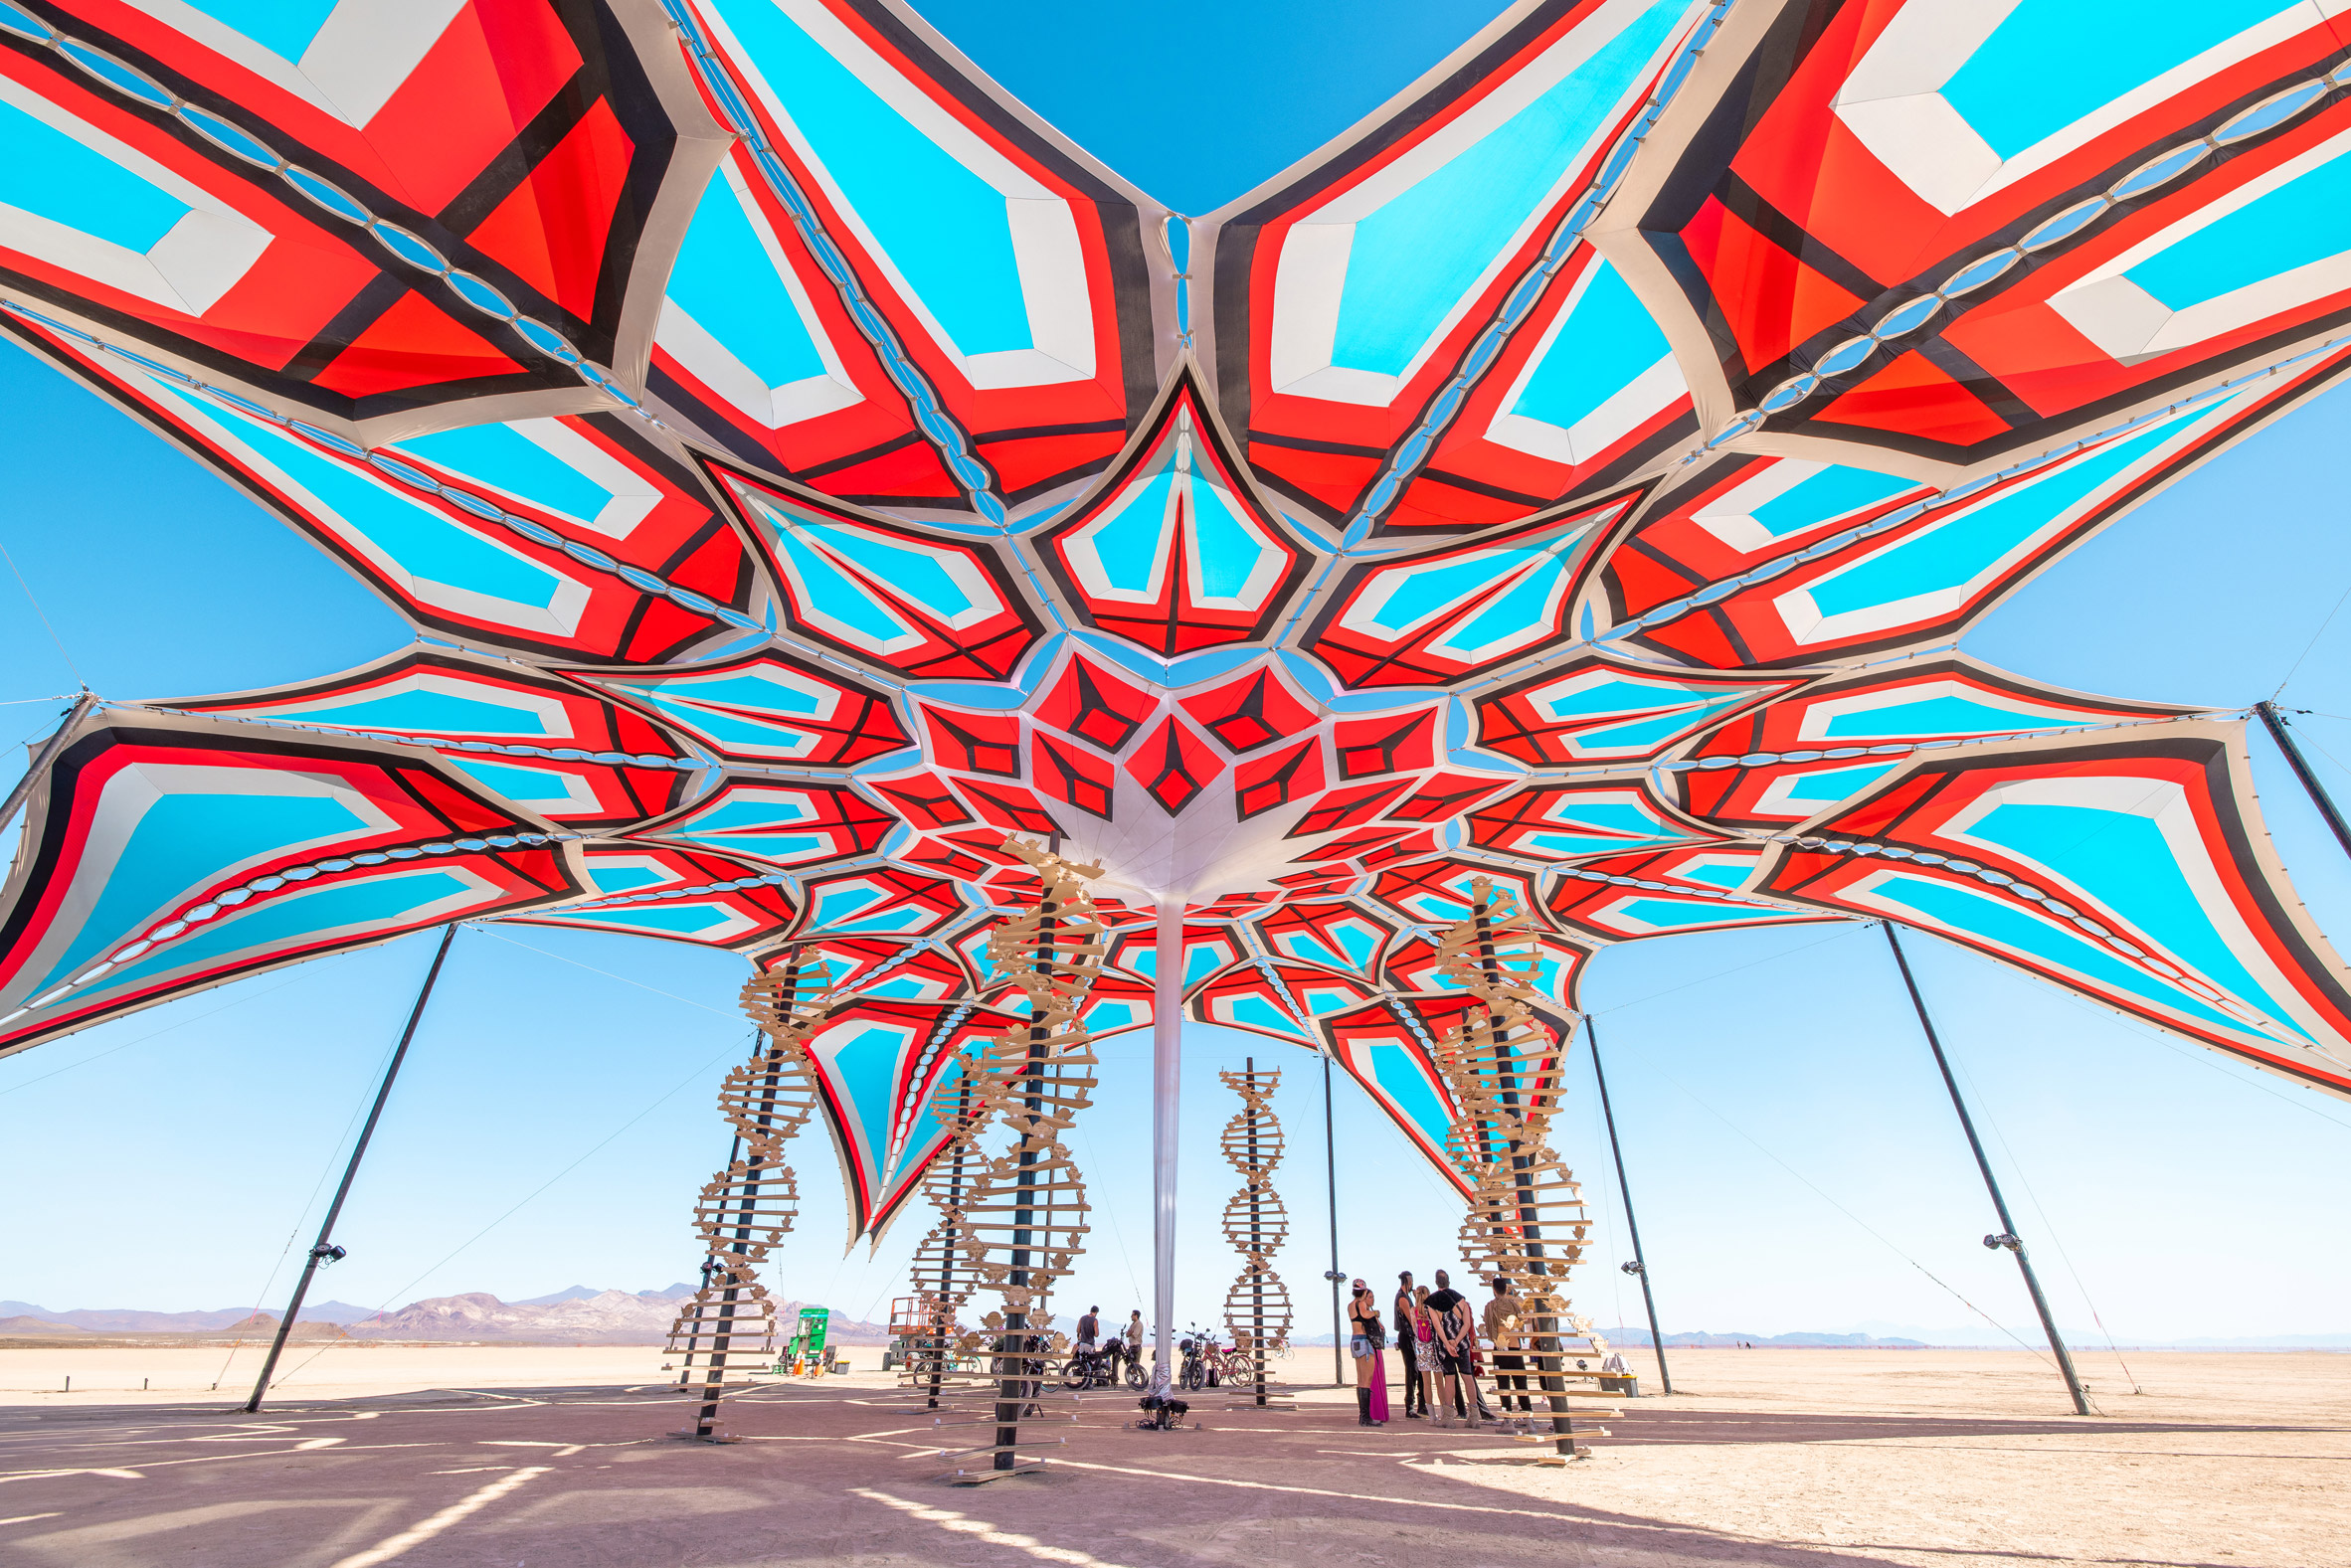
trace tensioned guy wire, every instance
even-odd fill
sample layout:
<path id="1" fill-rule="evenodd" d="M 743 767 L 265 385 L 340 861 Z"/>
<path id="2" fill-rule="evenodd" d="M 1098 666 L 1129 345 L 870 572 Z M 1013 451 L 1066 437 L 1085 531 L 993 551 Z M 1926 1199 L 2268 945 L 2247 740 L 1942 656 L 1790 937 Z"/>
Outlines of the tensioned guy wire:
<path id="1" fill-rule="evenodd" d="M 1639 1005 L 1757 966 L 1779 962 L 1800 953 L 1859 935 L 1868 928 L 1857 924 L 1850 930 L 1840 931 L 1811 943 L 1724 969 L 1697 977 L 1674 986 L 1604 1008 L 1588 1010 L 1588 1016 L 1604 1016 Z"/>
<path id="2" fill-rule="evenodd" d="M 2047 1237 L 2074 1281 L 2100 1333 L 2105 1337 L 2134 1394 L 2144 1393 L 2123 1357 L 2110 1329 L 2106 1326 L 2046 1206 L 2042 1203 L 2027 1171 L 2009 1143 L 1989 1101 L 1961 1058 L 1953 1054 L 1950 1063 L 1967 1086 L 1977 1118 L 1989 1124 L 2017 1181 L 2022 1185 Z"/>
<path id="3" fill-rule="evenodd" d="M 731 1018 L 734 1013 L 665 991 L 612 971 L 532 946 L 483 927 L 483 933 L 494 939 L 539 955 L 619 981 L 700 1010 Z"/>
<path id="4" fill-rule="evenodd" d="M 2271 693 L 2271 702 L 2279 696 L 2315 647 L 2345 604 L 2351 602 L 2351 587 L 2347 587 L 2343 595 L 2337 600 Z"/>
<path id="5" fill-rule="evenodd" d="M 2185 1059 L 2220 1074 L 2231 1081 L 2275 1098 L 2332 1125 L 2351 1131 L 2351 1124 L 2325 1114 L 2305 1100 L 2281 1094 L 2257 1077 L 2244 1079 L 2226 1069 L 2210 1048 L 2192 1051 L 2179 1047 L 2167 1033 L 2130 1014 L 2088 1002 L 2078 995 L 2032 972 L 2002 965 L 1995 968 L 1991 960 L 1958 944 L 1944 944 L 2004 975 L 2019 974 L 2049 992 L 2058 1001 L 2094 1015 L 2114 1019 L 2135 1033 Z"/>
<path id="6" fill-rule="evenodd" d="M 1865 1221 L 1691 1089 L 1673 1073 L 1653 1060 L 1652 1065 L 1695 1103 L 1850 1220 L 1975 1313 L 2027 1351 L 2054 1368 L 2055 1364 L 2046 1352 L 2021 1337 Z"/>
<path id="7" fill-rule="evenodd" d="M 354 1129 L 371 1102 L 364 1089 L 344 1127 L 329 1147 L 318 1177 L 295 1216 L 284 1243 L 257 1296 L 253 1316 L 265 1312 L 274 1285 L 326 1181 L 331 1177 Z M 397 1042 L 388 1042 L 364 1083 L 369 1086 L 381 1079 L 385 1066 L 399 1047 Z M 246 1343 L 242 1334 L 231 1344 L 213 1384 L 215 1389 L 224 1381 L 237 1353 Z"/>
<path id="8" fill-rule="evenodd" d="M 2312 748 L 2317 751 L 2331 763 L 2346 774 L 2351 776 L 2351 766 L 2344 763 L 2299 727 L 2295 727 Z M 2311 714 L 2310 716 L 2335 717 L 2330 715 Z"/>
<path id="9" fill-rule="evenodd" d="M 518 1201 L 406 1284 L 387 1296 L 375 1310 L 377 1314 L 506 1221 L 684 1089 L 703 1079 L 723 1060 L 741 1049 L 740 1042 L 731 1040 L 720 1051 L 696 1066 L 690 1073 Z M 330 1340 L 291 1370 L 275 1379 L 273 1386 L 281 1386 L 335 1345 Z"/>
<path id="10" fill-rule="evenodd" d="M 87 679 L 67 648 L 46 610 L 41 605 L 30 584 L 4 544 L 0 544 L 0 561 L 4 561 L 15 578 L 46 631 L 75 678 L 87 690 Z"/>
<path id="11" fill-rule="evenodd" d="M 204 1012 L 191 1015 L 79 1060 L 56 1068 L 40 1076 L 0 1090 L 0 1096 L 20 1092 L 46 1080 L 90 1065 L 106 1057 L 284 988 L 315 973 L 321 973 L 355 956 L 355 950 L 312 963 L 302 964 L 275 985 L 244 993 Z"/>

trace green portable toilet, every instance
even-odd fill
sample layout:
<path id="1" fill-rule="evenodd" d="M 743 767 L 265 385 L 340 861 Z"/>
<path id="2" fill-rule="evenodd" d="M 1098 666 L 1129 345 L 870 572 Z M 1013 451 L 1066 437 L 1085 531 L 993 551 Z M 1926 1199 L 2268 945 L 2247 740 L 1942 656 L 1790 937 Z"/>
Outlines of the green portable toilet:
<path id="1" fill-rule="evenodd" d="M 797 1330 L 793 1338 L 791 1360 L 821 1364 L 826 1358 L 824 1354 L 829 1313 L 827 1307 L 804 1307 L 800 1312 Z"/>

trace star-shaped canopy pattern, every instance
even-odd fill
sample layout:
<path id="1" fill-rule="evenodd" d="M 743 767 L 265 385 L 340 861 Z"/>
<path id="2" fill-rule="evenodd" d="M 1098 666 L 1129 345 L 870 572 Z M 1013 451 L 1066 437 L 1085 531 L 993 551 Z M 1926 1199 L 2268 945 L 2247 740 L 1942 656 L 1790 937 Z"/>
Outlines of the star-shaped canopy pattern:
<path id="1" fill-rule="evenodd" d="M 2351 36 L 2326 8 L 2219 5 L 2153 20 L 2127 55 L 2102 47 L 2110 19 L 2056 0 L 1526 0 L 1336 143 L 1207 219 L 1174 216 L 1011 100 L 908 10 L 884 0 L 347 0 L 298 9 L 0 0 L 0 328 L 252 494 L 409 619 L 417 647 L 263 692 L 84 704 L 44 754 L 0 918 L 0 1050 L 16 1050 L 199 987 L 454 919 L 521 920 L 821 961 L 837 998 L 812 1049 L 858 1233 L 879 1235 L 946 1138 L 928 1104 L 948 1065 L 1027 1005 L 990 969 L 987 937 L 1038 889 L 1011 836 L 1094 861 L 1113 948 L 1084 1019 L 1099 1034 L 1153 1023 L 1159 907 L 1179 905 L 1185 1014 L 1331 1053 L 1443 1172 L 1454 1109 L 1430 1048 L 1463 1007 L 1434 947 L 1487 878 L 1538 921 L 1547 1027 L 1571 1028 L 1583 965 L 1607 944 L 1793 921 L 1891 920 L 1932 932 L 2261 1067 L 2351 1096 L 2351 987 L 2267 848 L 2249 783 L 2244 717 L 2060 690 L 1959 653 L 1966 630 L 2096 529 L 2344 373 Z"/>

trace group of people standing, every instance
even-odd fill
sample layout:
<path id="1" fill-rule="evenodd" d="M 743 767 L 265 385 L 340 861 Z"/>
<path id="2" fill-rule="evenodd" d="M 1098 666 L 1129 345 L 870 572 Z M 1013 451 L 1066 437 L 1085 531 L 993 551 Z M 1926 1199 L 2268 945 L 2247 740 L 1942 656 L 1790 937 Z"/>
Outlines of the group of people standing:
<path id="1" fill-rule="evenodd" d="M 1466 1296 L 1453 1289 L 1446 1270 L 1434 1274 L 1434 1289 L 1416 1285 L 1411 1271 L 1402 1272 L 1385 1321 L 1375 1293 L 1362 1279 L 1354 1280 L 1348 1321 L 1356 1382 L 1359 1425 L 1376 1426 L 1389 1420 L 1385 1356 L 1391 1325 L 1402 1373 L 1406 1419 L 1430 1419 L 1439 1427 L 1452 1427 L 1456 1418 L 1468 1424 L 1502 1424 L 1510 1415 L 1515 1396 L 1520 1420 L 1531 1420 L 1533 1411 L 1524 1355 L 1500 1348 L 1515 1341 L 1519 1304 L 1505 1277 L 1491 1280 L 1492 1298 L 1479 1315 Z M 1481 1340 L 1491 1348 L 1499 1414 L 1487 1406 L 1481 1391 L 1484 1355 Z"/>

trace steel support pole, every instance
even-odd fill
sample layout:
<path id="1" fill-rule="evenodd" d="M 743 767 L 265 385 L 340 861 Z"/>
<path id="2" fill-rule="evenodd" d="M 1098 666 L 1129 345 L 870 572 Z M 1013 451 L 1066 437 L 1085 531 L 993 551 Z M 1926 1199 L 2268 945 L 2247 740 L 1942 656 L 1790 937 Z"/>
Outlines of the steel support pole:
<path id="1" fill-rule="evenodd" d="M 4 804 L 0 804 L 0 829 L 4 829 L 65 744 L 76 723 L 98 702 L 93 694 L 85 689 L 66 713 L 59 727 L 44 743 L 31 760 L 24 775 L 9 791 Z"/>
<path id="2" fill-rule="evenodd" d="M 1173 1333 L 1177 1183 L 1177 1153 L 1184 957 L 1182 899 L 1172 897 L 1158 905 L 1155 944 L 1153 1091 L 1154 1234 L 1155 1388 L 1175 1376 Z"/>
<path id="3" fill-rule="evenodd" d="M 1881 923 L 1926 1039 L 1938 1067 L 1997 1213 L 2002 1230 L 1999 1238 L 1987 1238 L 1987 1244 L 2005 1246 L 2014 1252 L 2030 1296 L 2067 1384 L 2078 1415 L 2091 1415 L 2084 1393 L 2006 1204 L 1898 937 L 1894 922 Z"/>
<path id="4" fill-rule="evenodd" d="M 456 924 L 444 926 L 442 939 L 355 1145 L 277 1330 L 250 1400 L 244 1408 L 249 1413 L 258 1412 L 320 1262 L 342 1256 L 330 1243 L 332 1231 L 388 1099 L 451 947 Z"/>
<path id="5" fill-rule="evenodd" d="M 2351 856 L 2351 828 L 2318 780 L 2291 736 L 2284 717 L 2274 702 L 2264 701 L 2254 707 L 2312 801 L 2328 824 L 2347 856 Z"/>
<path id="6" fill-rule="evenodd" d="M 1673 1392 L 1648 1271 L 1638 1232 L 1625 1169 L 1597 1043 L 1596 1026 L 1588 1013 L 1584 1019 L 1601 1104 L 1627 1221 L 1636 1274 L 1639 1278 L 1652 1334 L 1654 1352 L 1660 1368 L 1662 1393 L 1670 1396 Z"/>
<path id="7" fill-rule="evenodd" d="M 1326 1151 L 1331 1261 L 1326 1276 L 1332 1291 L 1334 1354 L 1334 1387 L 1345 1386 L 1348 1382 L 1344 1360 L 1347 1335 L 1342 1334 L 1343 1318 L 1341 1299 L 1342 1275 L 1339 1268 L 1332 1063 L 1331 1053 L 1326 1048 L 1323 1058 L 1326 1122 Z"/>

